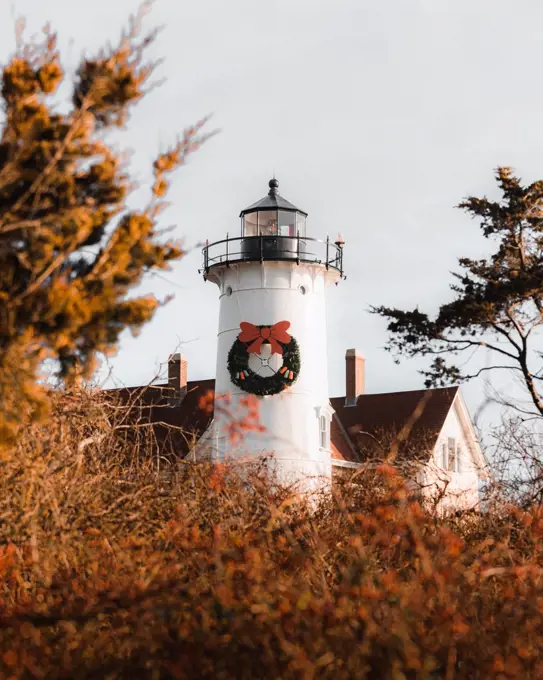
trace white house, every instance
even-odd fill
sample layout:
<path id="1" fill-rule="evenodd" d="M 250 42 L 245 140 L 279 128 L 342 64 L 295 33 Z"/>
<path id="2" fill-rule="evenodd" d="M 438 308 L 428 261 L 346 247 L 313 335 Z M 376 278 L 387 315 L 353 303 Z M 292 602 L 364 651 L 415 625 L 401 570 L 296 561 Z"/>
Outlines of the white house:
<path id="1" fill-rule="evenodd" d="M 480 482 L 488 476 L 488 468 L 483 455 L 468 411 L 459 387 L 442 388 L 384 393 L 368 394 L 364 392 L 364 358 L 354 350 L 346 350 L 346 396 L 330 399 L 334 410 L 331 445 L 332 465 L 335 470 L 354 468 L 374 460 L 389 460 L 406 471 L 414 485 L 428 498 L 438 500 L 441 508 L 472 508 L 478 504 Z"/>

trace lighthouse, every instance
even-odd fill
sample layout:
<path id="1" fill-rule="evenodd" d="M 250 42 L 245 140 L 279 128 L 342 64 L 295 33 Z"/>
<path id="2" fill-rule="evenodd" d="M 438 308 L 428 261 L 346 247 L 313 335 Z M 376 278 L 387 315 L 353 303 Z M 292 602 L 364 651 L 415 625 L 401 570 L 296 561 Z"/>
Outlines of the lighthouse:
<path id="1" fill-rule="evenodd" d="M 343 242 L 340 236 L 335 240 L 313 238 L 307 224 L 308 214 L 280 196 L 278 180 L 270 179 L 268 195 L 240 212 L 241 234 L 206 244 L 203 250 L 203 271 L 204 279 L 217 285 L 220 297 L 215 392 L 215 417 L 203 441 L 215 461 L 252 461 L 264 457 L 281 481 L 312 487 L 331 478 L 330 425 L 333 412 L 329 399 L 327 363 L 326 289 L 343 278 Z M 259 431 L 248 431 L 239 441 L 232 438 L 231 419 L 242 413 L 250 395 L 258 400 Z"/>

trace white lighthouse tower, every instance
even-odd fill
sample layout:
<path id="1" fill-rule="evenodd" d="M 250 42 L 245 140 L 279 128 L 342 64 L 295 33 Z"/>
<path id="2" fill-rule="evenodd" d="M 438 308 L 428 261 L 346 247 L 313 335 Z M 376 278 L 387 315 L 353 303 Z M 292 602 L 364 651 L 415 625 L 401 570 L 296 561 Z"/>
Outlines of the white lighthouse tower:
<path id="1" fill-rule="evenodd" d="M 253 460 L 265 455 L 283 482 L 304 482 L 331 478 L 330 427 L 332 412 L 329 401 L 325 309 L 325 293 L 328 285 L 343 278 L 343 243 L 340 236 L 336 241 L 313 239 L 305 226 L 307 215 L 279 195 L 277 179 L 271 179 L 267 196 L 241 212 L 241 235 L 206 245 L 204 249 L 204 277 L 218 286 L 220 294 L 220 307 L 215 391 L 216 397 L 215 418 L 204 440 L 215 460 Z M 232 437 L 232 418 L 243 416 L 249 395 L 254 395 L 258 401 L 259 420 L 263 431 L 247 431 L 241 440 Z"/>

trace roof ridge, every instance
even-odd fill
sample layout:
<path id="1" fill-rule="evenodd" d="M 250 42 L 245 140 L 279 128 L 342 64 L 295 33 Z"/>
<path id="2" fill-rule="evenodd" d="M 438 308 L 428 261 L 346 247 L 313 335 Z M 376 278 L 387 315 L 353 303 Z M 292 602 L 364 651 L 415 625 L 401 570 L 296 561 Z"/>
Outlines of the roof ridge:
<path id="1" fill-rule="evenodd" d="M 439 392 L 449 390 L 459 390 L 461 385 L 453 385 L 451 386 L 446 386 L 427 388 L 379 392 L 363 393 L 358 397 L 366 397 L 401 394 L 408 394 L 432 392 Z M 146 385 L 127 385 L 119 387 L 113 387 L 105 388 L 105 391 L 111 391 L 125 389 L 133 389 L 168 387 L 168 382 L 157 382 Z M 215 382 L 216 378 L 201 378 L 197 379 L 187 380 L 187 384 L 197 384 L 207 382 Z M 346 399 L 345 395 L 329 396 L 330 400 Z"/>
<path id="2" fill-rule="evenodd" d="M 403 390 L 399 390 L 388 392 L 379 392 L 365 393 L 358 395 L 358 398 L 368 396 L 377 396 L 399 394 L 410 394 L 418 392 L 424 393 L 427 392 L 435 392 L 449 390 L 456 390 L 460 389 L 460 385 L 454 385 L 452 386 L 447 386 L 428 388 L 417 389 Z M 335 397 L 330 397 L 330 399 L 346 399 L 346 395 L 339 395 Z"/>
<path id="3" fill-rule="evenodd" d="M 125 385 L 121 386 L 105 387 L 103 391 L 109 392 L 119 390 L 131 390 L 151 388 L 159 388 L 168 387 L 168 382 L 152 382 L 142 385 Z M 198 384 L 206 382 L 215 382 L 216 378 L 203 378 L 201 379 L 187 380 L 187 384 Z"/>

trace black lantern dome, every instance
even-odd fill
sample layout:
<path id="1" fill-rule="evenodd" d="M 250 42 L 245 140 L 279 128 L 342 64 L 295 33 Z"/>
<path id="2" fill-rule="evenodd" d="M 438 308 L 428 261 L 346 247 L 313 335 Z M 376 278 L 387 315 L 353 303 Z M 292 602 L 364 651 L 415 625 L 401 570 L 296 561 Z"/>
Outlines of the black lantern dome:
<path id="1" fill-rule="evenodd" d="M 259 236 L 267 236 L 306 237 L 306 222 L 307 214 L 279 195 L 278 191 L 279 183 L 275 177 L 269 181 L 269 192 L 265 197 L 240 212 L 240 216 L 242 220 L 242 237 Z"/>

